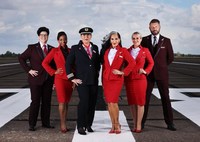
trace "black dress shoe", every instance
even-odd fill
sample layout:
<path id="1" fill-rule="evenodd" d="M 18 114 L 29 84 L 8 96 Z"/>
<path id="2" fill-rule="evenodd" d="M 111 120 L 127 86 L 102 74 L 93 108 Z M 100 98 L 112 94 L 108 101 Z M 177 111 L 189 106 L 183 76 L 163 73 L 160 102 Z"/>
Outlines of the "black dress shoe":
<path id="1" fill-rule="evenodd" d="M 29 131 L 35 131 L 36 130 L 34 126 L 29 126 Z"/>
<path id="2" fill-rule="evenodd" d="M 89 126 L 86 128 L 88 132 L 94 132 L 94 130 Z"/>
<path id="3" fill-rule="evenodd" d="M 56 127 L 49 125 L 42 125 L 42 127 L 52 129 Z"/>
<path id="4" fill-rule="evenodd" d="M 81 135 L 86 135 L 86 133 L 84 129 L 82 128 L 78 128 L 78 133 Z"/>
<path id="5" fill-rule="evenodd" d="M 172 131 L 176 131 L 176 127 L 175 129 L 174 125 L 168 125 L 167 128 L 168 129 Z"/>

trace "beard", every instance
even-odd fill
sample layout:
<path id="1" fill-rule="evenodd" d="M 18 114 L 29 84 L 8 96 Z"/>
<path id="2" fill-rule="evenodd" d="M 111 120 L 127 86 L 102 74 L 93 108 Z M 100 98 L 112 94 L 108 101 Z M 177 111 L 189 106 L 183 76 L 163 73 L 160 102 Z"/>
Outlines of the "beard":
<path id="1" fill-rule="evenodd" d="M 155 35 L 159 34 L 159 30 L 155 30 L 151 31 L 152 35 Z"/>

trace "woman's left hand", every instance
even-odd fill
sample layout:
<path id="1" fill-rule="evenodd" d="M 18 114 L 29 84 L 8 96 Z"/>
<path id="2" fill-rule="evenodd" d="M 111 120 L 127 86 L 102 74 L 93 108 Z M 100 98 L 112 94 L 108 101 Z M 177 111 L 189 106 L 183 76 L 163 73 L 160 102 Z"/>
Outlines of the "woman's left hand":
<path id="1" fill-rule="evenodd" d="M 147 72 L 142 68 L 139 69 L 139 74 L 145 74 L 146 76 Z"/>
<path id="2" fill-rule="evenodd" d="M 124 75 L 124 72 L 121 71 L 116 69 L 113 69 L 112 73 L 113 71 L 113 74 L 118 75 Z"/>

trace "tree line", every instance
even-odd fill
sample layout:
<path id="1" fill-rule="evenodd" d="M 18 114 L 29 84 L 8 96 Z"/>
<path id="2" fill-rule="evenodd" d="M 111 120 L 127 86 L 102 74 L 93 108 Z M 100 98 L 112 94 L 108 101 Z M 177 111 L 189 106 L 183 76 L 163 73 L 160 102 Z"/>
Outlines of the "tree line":
<path id="1" fill-rule="evenodd" d="M 9 51 L 5 51 L 7 52 L 3 54 L 0 54 L 0 57 L 16 57 L 20 54 L 19 53 L 17 54 L 13 52 Z M 178 52 L 174 54 L 176 58 L 177 57 L 200 57 L 200 55 L 186 54 L 182 54 Z"/>
<path id="2" fill-rule="evenodd" d="M 2 54 L 0 54 L 0 57 L 18 57 L 16 56 L 20 55 L 10 51 L 6 51 L 6 53 Z"/>

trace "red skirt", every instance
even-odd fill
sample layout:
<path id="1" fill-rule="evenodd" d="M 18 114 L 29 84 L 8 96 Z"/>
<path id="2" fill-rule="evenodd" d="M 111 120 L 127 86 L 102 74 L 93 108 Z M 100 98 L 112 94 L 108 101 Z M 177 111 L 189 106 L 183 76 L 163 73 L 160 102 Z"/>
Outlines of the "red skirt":
<path id="1" fill-rule="evenodd" d="M 103 79 L 103 88 L 104 92 L 105 100 L 107 103 L 118 103 L 119 97 L 121 93 L 121 91 L 123 84 L 123 80 L 117 81 L 119 80 L 108 80 L 104 78 Z"/>
<path id="2" fill-rule="evenodd" d="M 55 78 L 55 86 L 57 97 L 57 99 L 59 103 L 68 103 L 70 101 L 73 89 L 72 87 L 72 83 L 71 81 L 59 78 Z"/>
<path id="3" fill-rule="evenodd" d="M 147 80 L 143 79 L 145 80 L 135 80 L 127 81 L 125 82 L 126 92 L 128 103 L 130 105 L 141 105 L 141 106 L 145 105 L 146 95 L 147 84 Z"/>

